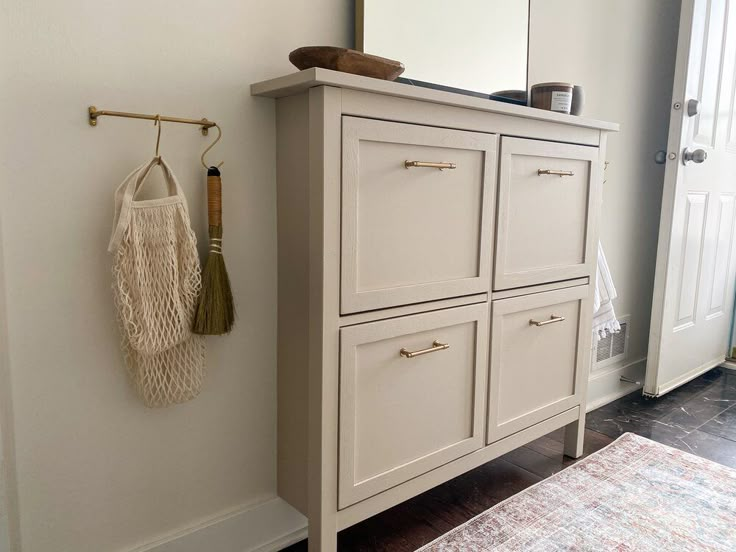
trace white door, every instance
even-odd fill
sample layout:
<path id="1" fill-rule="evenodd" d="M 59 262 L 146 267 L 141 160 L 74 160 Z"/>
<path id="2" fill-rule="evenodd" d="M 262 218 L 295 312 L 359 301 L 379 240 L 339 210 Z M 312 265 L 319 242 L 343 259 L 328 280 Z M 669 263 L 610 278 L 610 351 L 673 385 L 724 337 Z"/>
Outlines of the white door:
<path id="1" fill-rule="evenodd" d="M 736 124 L 734 120 L 734 81 L 736 66 L 736 0 L 683 0 L 668 143 L 668 156 L 663 194 L 647 369 L 644 393 L 658 397 L 724 361 L 728 351 L 732 308 L 734 299 L 734 224 L 736 220 Z"/>

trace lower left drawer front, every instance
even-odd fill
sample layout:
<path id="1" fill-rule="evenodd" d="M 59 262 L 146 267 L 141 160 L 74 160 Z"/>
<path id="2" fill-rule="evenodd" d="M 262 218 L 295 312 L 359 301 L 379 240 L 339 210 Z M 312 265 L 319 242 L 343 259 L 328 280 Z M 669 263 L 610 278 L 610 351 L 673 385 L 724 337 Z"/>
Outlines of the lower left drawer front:
<path id="1" fill-rule="evenodd" d="M 343 328 L 340 335 L 339 508 L 344 508 L 478 449 L 483 446 L 489 308 L 486 303 L 381 321 Z"/>

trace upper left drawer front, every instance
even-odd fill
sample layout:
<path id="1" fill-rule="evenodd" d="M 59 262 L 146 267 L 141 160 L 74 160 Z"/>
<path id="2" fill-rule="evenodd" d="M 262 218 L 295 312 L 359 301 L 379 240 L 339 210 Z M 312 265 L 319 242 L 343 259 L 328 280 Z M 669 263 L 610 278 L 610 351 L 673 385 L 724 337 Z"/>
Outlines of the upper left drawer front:
<path id="1" fill-rule="evenodd" d="M 342 161 L 342 220 L 341 313 L 345 314 L 489 291 L 493 238 L 491 219 L 495 192 L 497 136 L 493 135 L 365 119 L 345 116 L 343 120 Z M 449 168 L 440 169 L 430 165 L 437 163 Z"/>

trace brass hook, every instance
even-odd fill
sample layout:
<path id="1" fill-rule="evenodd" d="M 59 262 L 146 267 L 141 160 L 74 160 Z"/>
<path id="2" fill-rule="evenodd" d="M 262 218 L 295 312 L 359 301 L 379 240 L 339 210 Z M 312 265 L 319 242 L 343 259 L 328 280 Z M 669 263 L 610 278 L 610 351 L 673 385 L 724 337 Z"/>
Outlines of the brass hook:
<path id="1" fill-rule="evenodd" d="M 162 128 L 161 119 L 159 114 L 157 114 L 154 122 L 154 126 L 158 125 L 157 139 L 156 142 L 155 154 L 156 158 L 160 161 L 159 149 L 161 136 L 161 132 Z"/>
<path id="2" fill-rule="evenodd" d="M 209 169 L 209 165 L 206 163 L 205 158 L 206 154 L 220 141 L 222 137 L 222 132 L 220 126 L 216 124 L 213 126 L 218 130 L 218 135 L 216 139 L 205 149 L 201 156 L 201 162 L 205 169 Z M 223 164 L 224 162 L 220 162 L 217 166 L 219 169 Z"/>

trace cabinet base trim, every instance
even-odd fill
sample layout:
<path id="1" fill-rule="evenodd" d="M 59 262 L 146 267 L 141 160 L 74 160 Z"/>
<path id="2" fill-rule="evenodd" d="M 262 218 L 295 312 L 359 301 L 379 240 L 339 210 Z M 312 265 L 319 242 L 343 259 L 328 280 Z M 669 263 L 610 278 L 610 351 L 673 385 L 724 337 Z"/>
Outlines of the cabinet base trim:
<path id="1" fill-rule="evenodd" d="M 436 486 L 513 450 L 549 433 L 576 421 L 579 419 L 580 407 L 577 406 L 566 411 L 484 447 L 478 450 L 399 485 L 337 512 L 338 531 L 344 529 Z"/>

